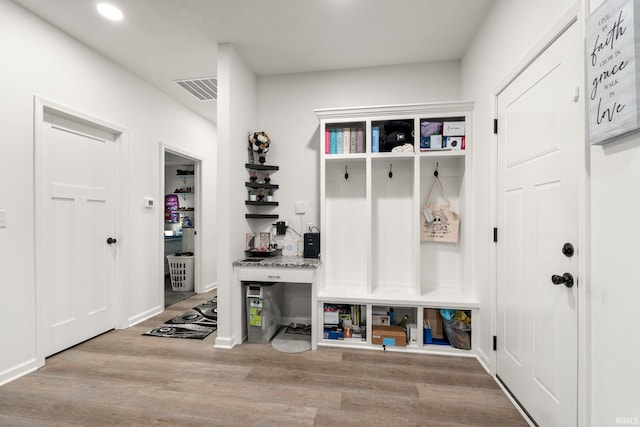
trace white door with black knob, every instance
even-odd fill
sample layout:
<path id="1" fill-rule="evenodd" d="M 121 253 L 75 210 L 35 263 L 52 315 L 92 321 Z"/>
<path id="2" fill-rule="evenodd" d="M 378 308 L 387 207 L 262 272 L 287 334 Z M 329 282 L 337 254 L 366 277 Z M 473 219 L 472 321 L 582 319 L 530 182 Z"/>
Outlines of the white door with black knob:
<path id="1" fill-rule="evenodd" d="M 43 356 L 51 355 L 111 329 L 115 328 L 115 266 L 118 241 L 115 235 L 115 169 L 117 136 L 101 127 L 67 115 L 45 110 L 40 126 L 38 155 L 42 157 L 39 184 L 42 188 L 40 201 L 43 225 L 37 239 L 42 246 L 39 250 L 36 262 L 42 265 L 39 289 L 44 294 L 41 315 Z"/>
<path id="2" fill-rule="evenodd" d="M 583 105 L 576 97 L 580 74 L 578 25 L 574 23 L 498 95 L 498 205 L 497 282 L 497 376 L 537 424 L 543 426 L 577 426 L 577 358 L 578 273 L 577 149 L 584 142 L 581 117 Z"/>

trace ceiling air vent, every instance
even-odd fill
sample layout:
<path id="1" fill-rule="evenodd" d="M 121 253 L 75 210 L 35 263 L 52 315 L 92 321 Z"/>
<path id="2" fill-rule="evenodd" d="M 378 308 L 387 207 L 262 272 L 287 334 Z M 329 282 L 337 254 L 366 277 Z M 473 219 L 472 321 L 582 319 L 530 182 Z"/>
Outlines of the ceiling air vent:
<path id="1" fill-rule="evenodd" d="M 217 99 L 217 78 L 202 78 L 198 79 L 178 80 L 175 82 L 191 94 L 201 101 L 213 100 Z"/>

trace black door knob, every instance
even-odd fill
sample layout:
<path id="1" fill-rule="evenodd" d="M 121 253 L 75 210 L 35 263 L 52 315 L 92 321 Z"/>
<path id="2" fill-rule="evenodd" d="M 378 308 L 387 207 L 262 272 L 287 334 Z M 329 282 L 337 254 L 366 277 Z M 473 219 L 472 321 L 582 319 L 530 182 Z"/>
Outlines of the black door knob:
<path id="1" fill-rule="evenodd" d="M 569 273 L 565 273 L 561 276 L 557 275 L 552 275 L 551 279 L 553 284 L 556 285 L 564 284 L 567 288 L 571 288 L 574 284 L 574 280 L 573 276 Z"/>
<path id="2" fill-rule="evenodd" d="M 565 256 L 570 258 L 571 257 L 574 255 L 575 249 L 574 251 L 574 246 L 570 243 L 566 243 L 563 245 L 562 252 Z"/>
<path id="3" fill-rule="evenodd" d="M 117 243 L 117 239 L 110 237 L 107 240 L 107 242 L 109 245 Z"/>

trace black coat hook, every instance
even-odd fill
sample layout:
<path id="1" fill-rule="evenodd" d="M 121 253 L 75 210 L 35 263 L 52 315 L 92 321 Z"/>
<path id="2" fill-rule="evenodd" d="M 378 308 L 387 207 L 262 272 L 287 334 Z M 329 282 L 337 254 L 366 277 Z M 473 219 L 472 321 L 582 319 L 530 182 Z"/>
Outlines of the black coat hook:
<path id="1" fill-rule="evenodd" d="M 392 164 L 390 164 L 389 169 L 388 177 L 391 179 L 393 176 L 392 168 Z"/>
<path id="2" fill-rule="evenodd" d="M 345 165 L 345 172 L 344 176 L 345 180 L 348 180 L 349 176 L 348 171 L 348 165 Z"/>
<path id="3" fill-rule="evenodd" d="M 438 162 L 436 162 L 436 167 L 434 171 L 434 176 L 437 178 L 439 174 L 438 171 Z"/>

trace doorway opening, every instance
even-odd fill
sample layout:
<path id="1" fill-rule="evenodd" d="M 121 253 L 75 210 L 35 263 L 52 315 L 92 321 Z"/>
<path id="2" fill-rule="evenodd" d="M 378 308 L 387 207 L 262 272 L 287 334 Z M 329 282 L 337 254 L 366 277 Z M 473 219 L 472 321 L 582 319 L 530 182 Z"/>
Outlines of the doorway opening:
<path id="1" fill-rule="evenodd" d="M 163 218 L 163 279 L 162 283 L 165 308 L 192 296 L 199 291 L 198 257 L 200 252 L 197 243 L 197 228 L 199 224 L 199 210 L 198 205 L 200 201 L 199 168 L 200 161 L 187 155 L 165 148 L 164 152 L 163 185 L 164 203 Z"/>

